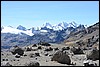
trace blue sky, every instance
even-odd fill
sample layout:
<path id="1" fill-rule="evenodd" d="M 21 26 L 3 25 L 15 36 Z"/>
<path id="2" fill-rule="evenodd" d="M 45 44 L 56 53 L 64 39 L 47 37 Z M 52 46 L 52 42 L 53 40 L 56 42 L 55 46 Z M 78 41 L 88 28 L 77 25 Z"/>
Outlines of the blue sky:
<path id="1" fill-rule="evenodd" d="M 68 23 L 72 21 L 76 21 L 74 22 L 81 24 L 88 25 L 88 26 L 93 24 L 97 22 L 98 20 L 99 22 L 99 1 L 1 1 L 1 25 L 3 26 L 7 26 L 12 25 L 10 26 L 17 27 L 19 25 L 25 26 L 27 28 L 36 27 L 41 26 L 47 22 L 51 23 L 52 24 L 57 24 L 63 22 L 68 22 Z"/>

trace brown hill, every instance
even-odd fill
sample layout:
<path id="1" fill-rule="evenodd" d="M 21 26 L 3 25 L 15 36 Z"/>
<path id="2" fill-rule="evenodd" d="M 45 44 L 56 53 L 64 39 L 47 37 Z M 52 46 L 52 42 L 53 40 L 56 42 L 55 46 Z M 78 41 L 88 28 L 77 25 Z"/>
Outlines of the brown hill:
<path id="1" fill-rule="evenodd" d="M 99 46 L 99 22 L 93 25 L 88 27 L 84 30 L 73 32 L 70 34 L 68 39 L 64 40 L 63 44 L 67 45 L 68 46 L 83 46 L 90 47 Z"/>

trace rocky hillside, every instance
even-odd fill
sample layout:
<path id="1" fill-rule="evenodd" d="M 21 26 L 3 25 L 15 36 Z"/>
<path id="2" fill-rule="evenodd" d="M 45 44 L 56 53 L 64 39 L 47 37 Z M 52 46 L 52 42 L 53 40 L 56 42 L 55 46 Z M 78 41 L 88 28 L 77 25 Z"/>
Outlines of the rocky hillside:
<path id="1" fill-rule="evenodd" d="M 73 46 L 71 45 L 77 46 L 85 46 L 90 47 L 95 46 L 99 46 L 99 22 L 95 24 L 86 28 L 86 29 L 79 31 L 73 32 L 70 34 L 68 39 L 66 40 L 64 40 L 64 44 L 69 45 Z"/>

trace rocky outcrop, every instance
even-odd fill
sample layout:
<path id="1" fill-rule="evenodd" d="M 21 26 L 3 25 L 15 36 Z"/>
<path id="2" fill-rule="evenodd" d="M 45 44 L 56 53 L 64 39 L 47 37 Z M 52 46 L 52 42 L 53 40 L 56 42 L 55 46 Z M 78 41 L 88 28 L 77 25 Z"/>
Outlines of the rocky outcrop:
<path id="1" fill-rule="evenodd" d="M 56 61 L 63 64 L 71 64 L 71 60 L 69 56 L 61 51 L 57 51 L 53 56 L 51 59 L 51 61 Z"/>
<path id="2" fill-rule="evenodd" d="M 94 60 L 99 60 L 99 50 L 95 49 L 92 49 L 87 55 L 87 59 Z"/>

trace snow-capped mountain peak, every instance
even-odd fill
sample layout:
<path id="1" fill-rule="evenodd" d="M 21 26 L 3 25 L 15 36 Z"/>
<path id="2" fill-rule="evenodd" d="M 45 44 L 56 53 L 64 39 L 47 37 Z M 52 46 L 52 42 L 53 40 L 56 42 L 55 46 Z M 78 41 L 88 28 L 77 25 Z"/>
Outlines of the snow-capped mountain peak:
<path id="1" fill-rule="evenodd" d="M 79 25 L 73 21 L 70 23 L 69 22 L 69 26 L 75 28 Z"/>
<path id="2" fill-rule="evenodd" d="M 16 28 L 20 30 L 26 31 L 26 28 L 21 25 L 20 25 Z"/>
<path id="3" fill-rule="evenodd" d="M 48 27 L 46 28 L 52 29 L 52 25 L 49 23 L 45 23 L 47 24 L 43 24 L 43 27 Z"/>
<path id="4" fill-rule="evenodd" d="M 73 21 L 74 22 L 69 23 L 65 22 L 60 23 L 57 25 L 53 26 L 53 29 L 56 30 L 60 30 L 67 29 L 69 27 L 73 27 L 74 28 L 78 27 L 78 24 Z"/>
<path id="5" fill-rule="evenodd" d="M 8 27 L 14 28 L 13 27 L 9 25 Z"/>
<path id="6" fill-rule="evenodd" d="M 1 32 L 4 33 L 10 33 L 19 34 L 23 33 L 28 35 L 31 36 L 35 34 L 36 33 L 43 32 L 47 32 L 52 30 L 53 31 L 57 31 L 67 29 L 70 27 L 74 28 L 78 28 L 76 27 L 83 29 L 85 27 L 81 25 L 82 26 L 80 26 L 76 23 L 74 21 L 70 23 L 64 22 L 54 25 L 52 25 L 49 23 L 44 24 L 42 25 L 44 26 L 35 28 L 33 27 L 29 29 L 27 29 L 21 25 L 20 24 L 17 28 L 11 27 L 13 26 L 4 27 L 2 28 L 1 26 Z M 78 26 L 79 26 L 79 27 L 78 27 Z"/>
<path id="7" fill-rule="evenodd" d="M 68 23 L 64 22 L 60 23 L 57 25 L 60 26 L 64 29 L 66 29 L 68 27 Z"/>
<path id="8" fill-rule="evenodd" d="M 61 27 L 63 26 L 57 25 L 55 26 L 53 26 L 53 30 L 57 30 L 56 31 L 64 29 Z"/>
<path id="9" fill-rule="evenodd" d="M 50 23 L 43 24 L 45 25 L 42 26 L 50 29 L 57 30 L 55 31 L 59 30 L 68 29 L 66 28 L 71 27 L 75 28 L 79 26 L 78 24 L 73 21 L 69 23 L 65 22 L 60 23 L 55 25 L 51 25 Z"/>
<path id="10" fill-rule="evenodd" d="M 22 34 L 23 33 L 27 35 L 31 36 L 35 35 L 31 32 L 33 31 L 27 30 L 26 31 L 20 30 L 12 27 L 6 26 L 8 27 L 4 27 L 4 29 L 2 29 L 1 33 L 7 33 L 18 34 Z"/>
<path id="11" fill-rule="evenodd" d="M 65 28 L 67 28 L 68 24 L 69 23 L 63 22 L 64 29 Z"/>

